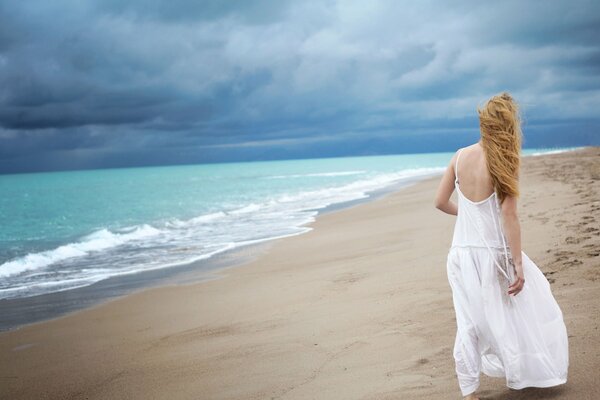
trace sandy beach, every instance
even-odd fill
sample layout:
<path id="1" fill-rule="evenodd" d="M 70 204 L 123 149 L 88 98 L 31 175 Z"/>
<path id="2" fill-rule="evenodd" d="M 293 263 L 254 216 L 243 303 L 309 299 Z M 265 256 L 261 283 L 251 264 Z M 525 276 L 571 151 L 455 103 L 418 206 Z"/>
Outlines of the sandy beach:
<path id="1" fill-rule="evenodd" d="M 222 278 L 200 283 L 152 288 L 65 316 L 0 334 L 0 399 L 448 399 L 460 399 L 452 355 L 456 327 L 450 287 L 446 275 L 446 257 L 450 246 L 455 218 L 433 208 L 433 199 L 440 177 L 432 178 L 366 203 L 319 216 L 308 233 L 269 242 L 251 262 L 221 270 Z M 523 158 L 520 209 L 523 249 L 551 281 L 553 293 L 562 309 L 570 338 L 570 367 L 568 384 L 553 388 L 516 391 L 506 388 L 503 379 L 483 377 L 480 390 L 483 399 L 595 399 L 600 388 L 600 330 L 600 147 L 563 153 Z"/>

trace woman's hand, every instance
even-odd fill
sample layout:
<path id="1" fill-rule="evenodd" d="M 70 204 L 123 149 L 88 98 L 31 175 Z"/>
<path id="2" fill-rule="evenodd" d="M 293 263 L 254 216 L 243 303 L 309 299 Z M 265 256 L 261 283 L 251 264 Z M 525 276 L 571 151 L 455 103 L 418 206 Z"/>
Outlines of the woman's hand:
<path id="1" fill-rule="evenodd" d="M 522 289 L 525 283 L 523 271 L 521 262 L 519 263 L 514 266 L 516 277 L 515 281 L 509 286 L 509 289 L 508 294 L 511 295 L 516 296 Z"/>
<path id="2" fill-rule="evenodd" d="M 517 295 L 522 289 L 524 285 L 524 277 L 522 265 L 523 260 L 521 246 L 521 237 L 520 224 L 517 212 L 517 198 L 513 196 L 507 196 L 502 204 L 502 218 L 504 230 L 511 255 L 515 273 L 516 279 L 509 287 L 508 295 Z"/>

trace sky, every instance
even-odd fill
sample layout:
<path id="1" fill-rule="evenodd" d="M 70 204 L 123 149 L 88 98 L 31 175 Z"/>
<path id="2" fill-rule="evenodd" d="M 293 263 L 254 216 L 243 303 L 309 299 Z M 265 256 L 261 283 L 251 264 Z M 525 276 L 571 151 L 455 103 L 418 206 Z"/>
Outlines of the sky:
<path id="1" fill-rule="evenodd" d="M 492 95 L 508 90 L 520 104 L 523 121 L 524 147 L 600 145 L 600 1 L 443 1 L 215 0 L 195 1 L 173 0 L 42 0 L 17 1 L 0 0 L 0 173 L 198 163 L 451 151 L 479 140 L 477 109 Z"/>

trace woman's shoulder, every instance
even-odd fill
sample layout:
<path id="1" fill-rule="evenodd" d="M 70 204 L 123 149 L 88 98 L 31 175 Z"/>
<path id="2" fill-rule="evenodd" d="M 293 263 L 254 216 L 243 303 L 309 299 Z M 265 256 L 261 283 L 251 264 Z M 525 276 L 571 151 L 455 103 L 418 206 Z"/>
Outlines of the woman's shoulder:
<path id="1" fill-rule="evenodd" d="M 477 150 L 482 149 L 482 148 L 479 142 L 477 142 L 470 145 L 466 146 L 460 149 L 474 150 Z"/>
<path id="2" fill-rule="evenodd" d="M 454 157 L 456 157 L 460 154 L 469 153 L 467 152 L 475 151 L 480 147 L 478 143 L 475 143 L 470 145 L 458 148 L 455 152 Z"/>

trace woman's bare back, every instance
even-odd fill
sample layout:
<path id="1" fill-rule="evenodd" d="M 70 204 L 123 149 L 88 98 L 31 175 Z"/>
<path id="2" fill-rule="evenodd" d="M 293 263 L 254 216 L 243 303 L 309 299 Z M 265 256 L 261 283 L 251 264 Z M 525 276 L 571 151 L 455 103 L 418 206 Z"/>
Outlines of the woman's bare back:
<path id="1" fill-rule="evenodd" d="M 466 147 L 461 151 L 460 160 L 458 167 L 458 171 L 455 171 L 461 191 L 465 197 L 474 202 L 483 201 L 492 195 L 494 191 L 491 177 L 488 170 L 484 150 L 478 142 L 474 144 Z"/>

